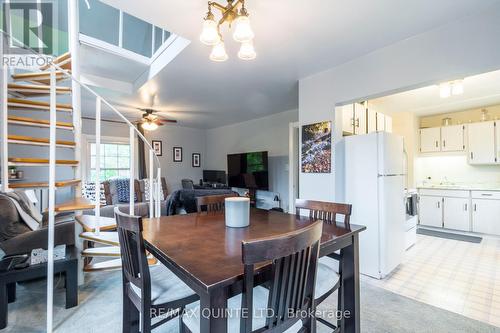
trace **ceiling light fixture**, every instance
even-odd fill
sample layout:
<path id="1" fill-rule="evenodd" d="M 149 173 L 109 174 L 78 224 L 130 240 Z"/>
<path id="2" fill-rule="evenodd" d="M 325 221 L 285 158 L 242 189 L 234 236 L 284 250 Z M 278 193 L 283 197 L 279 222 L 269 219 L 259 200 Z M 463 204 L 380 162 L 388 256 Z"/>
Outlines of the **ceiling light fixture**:
<path id="1" fill-rule="evenodd" d="M 256 53 L 252 42 L 254 37 L 254 33 L 251 27 L 248 13 L 245 7 L 245 0 L 227 0 L 227 5 L 224 6 L 216 2 L 209 1 L 207 14 L 204 20 L 203 29 L 200 37 L 200 41 L 205 44 L 213 47 L 209 58 L 214 61 L 221 62 L 226 61 L 228 57 L 220 30 L 220 26 L 224 23 L 228 23 L 230 29 L 234 23 L 233 39 L 242 44 L 238 55 L 241 60 L 252 60 L 256 58 Z M 212 11 L 212 7 L 217 9 L 222 13 L 222 18 L 216 23 L 215 17 Z"/>
<path id="2" fill-rule="evenodd" d="M 149 131 L 153 131 L 157 129 L 158 127 L 158 125 L 154 122 L 150 121 L 147 121 L 143 122 L 142 125 L 141 125 L 143 129 Z"/>
<path id="3" fill-rule="evenodd" d="M 461 78 L 460 80 L 456 80 L 443 83 L 439 84 L 440 90 L 440 97 L 443 98 L 447 98 L 451 96 L 452 95 L 456 96 L 464 93 L 464 86 L 463 81 Z"/>

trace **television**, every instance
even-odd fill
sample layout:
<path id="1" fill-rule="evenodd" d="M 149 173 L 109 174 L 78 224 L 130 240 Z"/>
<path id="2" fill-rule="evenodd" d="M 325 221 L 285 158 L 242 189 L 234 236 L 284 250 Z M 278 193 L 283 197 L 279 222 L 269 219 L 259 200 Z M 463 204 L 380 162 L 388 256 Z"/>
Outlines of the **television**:
<path id="1" fill-rule="evenodd" d="M 203 181 L 209 183 L 213 183 L 226 184 L 226 172 L 222 170 L 223 171 L 217 170 L 203 170 Z"/>
<path id="2" fill-rule="evenodd" d="M 262 152 L 255 152 L 232 154 L 227 155 L 228 185 L 232 187 L 263 190 L 269 190 L 268 171 L 268 154 L 267 150 Z"/>

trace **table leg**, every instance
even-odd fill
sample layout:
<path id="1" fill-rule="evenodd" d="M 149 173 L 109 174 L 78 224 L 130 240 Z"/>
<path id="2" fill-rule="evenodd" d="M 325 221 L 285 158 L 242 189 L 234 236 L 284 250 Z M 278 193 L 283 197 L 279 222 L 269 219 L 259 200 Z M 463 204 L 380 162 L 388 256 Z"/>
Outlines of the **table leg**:
<path id="1" fill-rule="evenodd" d="M 78 264 L 77 260 L 72 261 L 68 268 L 65 272 L 65 276 L 66 298 L 66 309 L 74 307 L 78 305 Z"/>
<path id="2" fill-rule="evenodd" d="M 0 329 L 3 329 L 7 327 L 8 321 L 8 298 L 7 285 L 4 283 L 0 283 Z"/>
<path id="3" fill-rule="evenodd" d="M 343 281 L 343 288 L 342 288 L 344 295 L 343 299 L 345 316 L 344 321 L 344 332 L 353 333 L 360 333 L 360 309 L 359 262 L 359 241 L 358 234 L 354 234 L 352 237 L 352 244 L 343 249 L 342 271 Z"/>
<path id="4" fill-rule="evenodd" d="M 8 304 L 9 303 L 11 303 L 15 302 L 16 298 L 16 282 L 12 283 L 7 284 Z"/>
<path id="5" fill-rule="evenodd" d="M 200 333 L 223 333 L 227 332 L 227 318 L 225 312 L 227 308 L 227 288 L 218 288 L 200 296 Z"/>

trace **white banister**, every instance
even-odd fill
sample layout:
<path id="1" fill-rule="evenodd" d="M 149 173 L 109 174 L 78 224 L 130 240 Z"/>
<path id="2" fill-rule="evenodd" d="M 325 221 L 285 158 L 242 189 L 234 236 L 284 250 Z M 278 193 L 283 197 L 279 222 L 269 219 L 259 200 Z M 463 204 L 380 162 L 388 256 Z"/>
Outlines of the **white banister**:
<path id="1" fill-rule="evenodd" d="M 95 229 L 95 233 L 98 234 L 100 233 L 100 186 L 101 188 L 100 176 L 101 144 L 101 109 L 102 105 L 100 97 L 96 97 L 96 104 L 95 137 L 96 135 L 95 152 L 96 155 L 95 160 L 95 223 L 96 221 Z"/>
<path id="2" fill-rule="evenodd" d="M 2 188 L 3 192 L 9 192 L 8 153 L 8 90 L 8 68 L 6 65 L 2 65 L 1 88 L 1 106 L 1 149 L 1 178 Z M 1 41 L 3 44 L 3 39 Z"/>
<path id="3" fill-rule="evenodd" d="M 56 157 L 56 122 L 57 118 L 56 111 L 56 79 L 55 68 L 50 68 L 50 132 L 49 136 L 50 140 L 49 147 L 49 196 L 48 219 L 48 252 L 47 275 L 47 332 L 51 333 L 53 329 L 53 298 L 54 276 L 54 234 L 55 212 L 55 179 Z"/>
<path id="4" fill-rule="evenodd" d="M 130 175 L 129 198 L 129 213 L 130 215 L 134 215 L 135 192 L 135 144 L 134 146 L 135 138 L 135 128 L 132 126 L 130 126 Z"/>
<path id="5" fill-rule="evenodd" d="M 161 214 L 161 198 L 160 191 L 162 186 L 161 183 L 161 168 L 158 168 L 157 171 L 157 177 L 156 198 L 157 196 L 156 205 L 156 215 L 155 217 L 159 218 Z"/>
<path id="6" fill-rule="evenodd" d="M 154 206 L 153 193 L 154 189 L 153 185 L 154 177 L 153 173 L 154 171 L 154 164 L 153 166 L 154 160 L 154 151 L 150 149 L 149 152 L 149 215 L 151 219 L 155 216 L 154 211 Z"/>

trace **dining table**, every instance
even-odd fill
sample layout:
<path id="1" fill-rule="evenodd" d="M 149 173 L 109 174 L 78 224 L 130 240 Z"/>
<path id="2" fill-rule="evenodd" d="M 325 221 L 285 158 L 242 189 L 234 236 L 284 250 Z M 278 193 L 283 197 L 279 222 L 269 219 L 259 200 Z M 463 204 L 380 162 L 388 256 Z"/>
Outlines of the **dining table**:
<path id="1" fill-rule="evenodd" d="M 226 311 L 228 298 L 242 292 L 243 284 L 242 241 L 247 240 L 274 236 L 301 229 L 316 221 L 308 217 L 280 212 L 250 208 L 249 226 L 241 228 L 226 227 L 224 213 L 196 213 L 143 219 L 143 236 L 146 249 L 200 296 L 200 309 L 209 309 L 212 315 L 200 316 L 200 333 L 227 333 L 227 318 L 218 314 Z M 332 254 L 342 249 L 342 259 L 341 264 L 344 299 L 344 332 L 360 332 L 359 242 L 359 234 L 367 227 L 351 224 L 348 228 L 342 223 L 324 223 L 320 246 L 320 257 Z M 270 262 L 256 266 L 255 277 L 256 283 L 264 283 L 268 277 Z"/>

